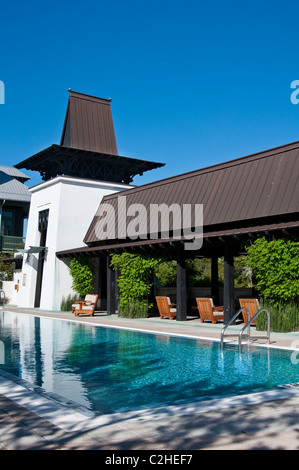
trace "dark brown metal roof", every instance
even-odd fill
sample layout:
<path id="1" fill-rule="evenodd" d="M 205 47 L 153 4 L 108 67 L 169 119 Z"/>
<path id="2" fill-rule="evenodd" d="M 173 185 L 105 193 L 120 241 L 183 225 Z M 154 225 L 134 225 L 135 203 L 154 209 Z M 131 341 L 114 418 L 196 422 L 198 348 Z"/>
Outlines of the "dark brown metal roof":
<path id="1" fill-rule="evenodd" d="M 214 232 L 236 224 L 248 226 L 265 225 L 268 220 L 272 222 L 281 221 L 286 216 L 290 219 L 298 220 L 299 212 L 299 141 L 259 153 L 223 163 L 138 187 L 104 197 L 101 203 L 108 203 L 112 205 L 117 213 L 118 196 L 126 196 L 127 207 L 132 204 L 143 204 L 149 213 L 150 204 L 179 204 L 182 208 L 182 204 L 203 204 L 204 216 L 203 220 L 205 232 Z M 83 241 L 87 244 L 98 244 L 98 240 L 95 231 L 96 225 L 99 219 L 100 206 Z M 124 213 L 119 217 L 125 217 Z"/>
<path id="2" fill-rule="evenodd" d="M 128 184 L 132 182 L 135 175 L 139 174 L 141 175 L 145 172 L 163 166 L 163 163 L 152 162 L 144 160 L 121 156 L 100 153 L 53 144 L 53 145 L 43 150 L 23 161 L 15 165 L 16 168 L 24 168 L 37 171 L 41 174 L 43 180 L 47 180 L 60 175 L 80 177 L 105 181 L 123 183 Z"/>
<path id="3" fill-rule="evenodd" d="M 90 151 L 115 155 L 118 155 L 111 109 L 110 105 L 111 99 L 104 99 L 76 92 L 69 90 L 69 99 L 60 144 L 64 146 Z"/>

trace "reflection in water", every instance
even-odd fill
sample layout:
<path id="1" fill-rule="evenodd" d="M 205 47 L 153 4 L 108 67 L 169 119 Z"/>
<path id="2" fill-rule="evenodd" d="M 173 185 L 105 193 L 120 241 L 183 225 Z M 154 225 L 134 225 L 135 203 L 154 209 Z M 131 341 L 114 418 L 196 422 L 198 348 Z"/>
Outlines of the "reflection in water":
<path id="1" fill-rule="evenodd" d="M 43 370 L 42 361 L 41 345 L 40 328 L 40 318 L 35 316 L 34 321 L 34 346 L 33 350 L 35 351 L 35 360 L 36 368 L 35 366 L 36 376 L 36 385 L 40 386 L 41 388 L 42 384 L 42 368 Z"/>
<path id="2" fill-rule="evenodd" d="M 279 384 L 299 381 L 299 366 L 291 363 L 289 351 L 271 350 L 266 348 L 250 347 L 239 356 L 238 346 L 225 346 L 222 353 L 218 343 L 136 332 L 80 324 L 64 321 L 3 312 L 0 316 L 0 340 L 5 344 L 5 364 L 1 365 L 2 369 L 55 393 L 88 407 L 93 410 L 107 413 L 128 409 L 138 409 L 166 403 L 173 404 L 180 400 L 204 399 L 267 390 L 275 387 Z"/>

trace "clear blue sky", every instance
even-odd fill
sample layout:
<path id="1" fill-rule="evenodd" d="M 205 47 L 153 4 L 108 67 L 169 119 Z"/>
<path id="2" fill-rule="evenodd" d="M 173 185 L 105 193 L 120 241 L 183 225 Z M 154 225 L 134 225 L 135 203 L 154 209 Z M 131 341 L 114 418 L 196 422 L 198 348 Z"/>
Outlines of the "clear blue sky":
<path id="1" fill-rule="evenodd" d="M 299 79 L 299 1 L 233 1 L 169 0 L 26 1 L 18 1 L 1 3 L 0 28 L 1 49 L 0 78 L 5 84 L 5 104 L 0 106 L 0 164 L 13 165 L 54 143 L 59 143 L 68 97 L 67 89 L 112 99 L 112 110 L 119 155 L 165 162 L 165 167 L 148 173 L 133 180 L 136 185 L 196 169 L 299 140 L 299 105 L 293 105 L 290 100 L 292 81 Z M 40 181 L 38 173 L 32 173 L 32 185 Z"/>

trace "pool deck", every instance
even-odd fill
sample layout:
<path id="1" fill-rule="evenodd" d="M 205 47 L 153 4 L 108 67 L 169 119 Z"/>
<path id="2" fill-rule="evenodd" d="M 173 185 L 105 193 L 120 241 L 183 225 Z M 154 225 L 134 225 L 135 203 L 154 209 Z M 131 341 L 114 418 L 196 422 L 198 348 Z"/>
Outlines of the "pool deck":
<path id="1" fill-rule="evenodd" d="M 80 411 L 56 402 L 46 395 L 39 395 L 33 388 L 25 389 L 19 383 L 10 381 L 0 373 L 0 450 L 78 450 L 129 451 L 152 450 L 192 451 L 201 449 L 212 450 L 271 449 L 294 450 L 299 449 L 299 387 L 285 388 L 275 394 L 255 394 L 242 397 L 199 403 L 192 403 L 142 412 L 120 413 L 116 415 L 96 418 L 84 415 Z M 210 339 L 219 341 L 223 324 L 201 323 L 198 318 L 191 317 L 184 323 L 156 317 L 144 319 L 119 319 L 117 315 L 107 316 L 105 312 L 96 313 L 94 317 L 81 316 L 75 317 L 69 313 L 41 311 L 37 309 L 20 309 L 6 306 L 4 310 L 121 328 L 175 335 Z M 299 332 L 294 333 L 271 334 L 271 347 L 292 348 L 298 358 L 296 351 L 299 347 Z M 237 325 L 230 328 L 231 332 L 241 327 Z M 263 339 L 254 342 L 265 344 Z"/>

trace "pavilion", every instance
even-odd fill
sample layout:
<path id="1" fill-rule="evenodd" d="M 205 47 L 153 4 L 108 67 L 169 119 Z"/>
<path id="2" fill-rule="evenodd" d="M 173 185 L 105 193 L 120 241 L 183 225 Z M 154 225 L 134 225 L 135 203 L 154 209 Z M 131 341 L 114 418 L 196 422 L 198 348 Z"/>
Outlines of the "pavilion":
<path id="1" fill-rule="evenodd" d="M 137 253 L 150 253 L 154 256 L 162 253 L 177 261 L 177 321 L 184 321 L 187 317 L 186 275 L 186 257 L 211 257 L 212 292 L 217 298 L 218 284 L 217 258 L 224 255 L 224 320 L 225 324 L 235 313 L 234 272 L 234 257 L 244 253 L 244 242 L 262 235 L 269 237 L 281 237 L 299 233 L 299 141 L 258 153 L 130 189 L 117 194 L 110 194 L 103 198 L 84 238 L 85 245 L 72 250 L 63 250 L 56 253 L 57 257 L 61 259 L 85 253 L 93 257 L 106 257 L 115 252 L 130 251 Z M 111 205 L 117 221 L 121 215 L 118 211 L 118 196 L 126 197 L 126 205 L 140 204 L 148 210 L 151 204 L 165 204 L 169 207 L 173 204 L 178 204 L 182 209 L 184 204 L 203 204 L 202 247 L 198 250 L 186 251 L 184 241 L 176 236 L 177 226 L 171 225 L 168 238 L 164 238 L 160 232 L 155 239 L 151 238 L 149 223 L 139 239 L 128 237 L 119 238 L 111 236 L 99 240 L 97 228 L 103 216 L 103 206 Z M 107 262 L 107 295 L 108 313 L 115 312 L 115 282 L 114 273 Z M 195 233 L 197 227 L 191 226 Z"/>

